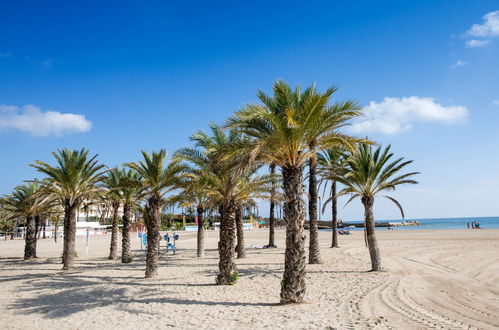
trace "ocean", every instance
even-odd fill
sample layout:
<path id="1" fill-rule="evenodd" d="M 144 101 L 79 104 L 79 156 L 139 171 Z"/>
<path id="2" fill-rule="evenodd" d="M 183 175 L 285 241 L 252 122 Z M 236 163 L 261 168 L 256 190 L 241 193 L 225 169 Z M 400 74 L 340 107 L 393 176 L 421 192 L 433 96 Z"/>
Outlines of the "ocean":
<path id="1" fill-rule="evenodd" d="M 427 230 L 450 229 L 467 229 L 467 222 L 477 221 L 483 229 L 499 229 L 499 217 L 463 217 L 461 218 L 440 218 L 418 219 L 405 219 L 409 221 L 412 220 L 416 220 L 420 222 L 420 226 L 409 226 L 391 227 L 397 230 L 409 230 L 420 229 Z M 376 220 L 376 222 L 402 222 L 405 220 Z M 388 230 L 385 228 L 381 227 L 377 227 L 377 230 Z M 363 221 L 349 221 L 345 220 L 345 222 L 350 222 L 354 223 Z M 358 228 L 357 230 L 362 230 L 362 228 Z"/>

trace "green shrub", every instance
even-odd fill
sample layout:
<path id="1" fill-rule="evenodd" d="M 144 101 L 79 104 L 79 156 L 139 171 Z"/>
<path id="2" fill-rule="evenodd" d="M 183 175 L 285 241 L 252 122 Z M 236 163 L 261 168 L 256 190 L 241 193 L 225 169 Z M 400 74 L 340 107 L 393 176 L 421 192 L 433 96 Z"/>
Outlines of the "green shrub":
<path id="1" fill-rule="evenodd" d="M 229 284 L 232 285 L 236 284 L 239 278 L 239 274 L 238 271 L 236 271 L 232 273 L 229 277 Z"/>

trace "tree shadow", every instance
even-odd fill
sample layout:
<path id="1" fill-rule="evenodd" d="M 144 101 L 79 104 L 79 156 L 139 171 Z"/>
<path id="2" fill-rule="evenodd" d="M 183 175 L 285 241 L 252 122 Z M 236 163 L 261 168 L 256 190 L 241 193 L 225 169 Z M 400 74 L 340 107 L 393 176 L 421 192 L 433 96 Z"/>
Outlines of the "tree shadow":
<path id="1" fill-rule="evenodd" d="M 138 313 L 137 309 L 128 308 L 127 304 L 144 304 L 157 303 L 179 305 L 231 306 L 272 306 L 279 305 L 272 303 L 221 301 L 210 301 L 191 299 L 180 299 L 174 296 L 178 288 L 188 286 L 215 286 L 215 284 L 199 283 L 167 283 L 168 279 L 153 282 L 140 278 L 120 276 L 65 276 L 55 275 L 45 279 L 30 282 L 23 290 L 34 292 L 32 297 L 18 299 L 10 306 L 22 313 L 41 314 L 49 318 L 63 318 L 78 312 L 86 311 L 104 306 L 115 306 L 121 310 L 131 313 Z M 133 287 L 133 292 L 128 291 L 127 287 Z M 114 287 L 109 287 L 111 282 Z M 159 285 L 162 289 L 158 290 Z"/>

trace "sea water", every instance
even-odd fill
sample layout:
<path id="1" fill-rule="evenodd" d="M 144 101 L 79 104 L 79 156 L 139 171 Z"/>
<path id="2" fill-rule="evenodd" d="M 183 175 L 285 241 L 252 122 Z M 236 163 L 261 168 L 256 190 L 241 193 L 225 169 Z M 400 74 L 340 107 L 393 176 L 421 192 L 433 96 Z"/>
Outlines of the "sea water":
<path id="1" fill-rule="evenodd" d="M 408 221 L 416 220 L 421 224 L 418 226 L 407 226 L 391 227 L 397 230 L 407 230 L 422 229 L 426 230 L 445 229 L 467 229 L 467 223 L 470 223 L 471 228 L 471 222 L 475 221 L 479 223 L 481 228 L 488 229 L 499 229 L 499 217 L 463 217 L 461 218 L 440 218 L 418 219 L 405 219 Z M 376 220 L 376 222 L 389 222 L 391 223 L 404 222 L 404 220 Z M 344 222 L 353 223 L 362 223 L 362 221 L 346 221 Z M 378 227 L 375 229 L 382 230 L 387 230 L 387 227 Z M 362 228 L 357 228 L 357 230 L 362 230 Z"/>

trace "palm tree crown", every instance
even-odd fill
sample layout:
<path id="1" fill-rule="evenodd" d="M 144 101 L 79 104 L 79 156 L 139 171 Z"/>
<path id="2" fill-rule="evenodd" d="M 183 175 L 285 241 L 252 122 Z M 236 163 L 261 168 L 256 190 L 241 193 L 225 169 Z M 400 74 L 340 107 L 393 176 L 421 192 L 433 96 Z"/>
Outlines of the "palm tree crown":
<path id="1" fill-rule="evenodd" d="M 360 144 L 358 150 L 351 155 L 347 160 L 349 168 L 347 173 L 342 177 L 337 177 L 338 181 L 346 186 L 338 195 L 352 194 L 347 204 L 357 197 L 372 199 L 382 191 L 394 191 L 397 186 L 404 184 L 417 184 L 418 182 L 410 178 L 420 172 L 412 172 L 404 174 L 398 174 L 402 169 L 414 161 L 405 161 L 402 157 L 391 162 L 390 161 L 394 154 L 390 152 L 390 145 L 383 150 L 382 146 L 377 147 L 374 151 L 372 146 L 365 144 Z M 392 197 L 388 196 L 383 196 L 395 203 L 404 218 L 404 213 L 400 203 Z"/>
<path id="2" fill-rule="evenodd" d="M 298 87 L 293 90 L 284 81 L 277 81 L 273 87 L 274 96 L 270 97 L 260 90 L 257 94 L 262 104 L 251 104 L 239 111 L 227 121 L 227 126 L 235 129 L 246 134 L 254 139 L 250 145 L 246 147 L 253 156 L 260 155 L 269 163 L 274 163 L 280 166 L 301 166 L 315 153 L 316 149 L 323 149 L 333 145 L 346 145 L 352 148 L 355 142 L 360 140 L 339 133 L 338 129 L 348 125 L 348 120 L 361 114 L 359 109 L 354 101 L 338 102 L 331 106 L 327 104 L 337 88 L 330 88 L 323 93 L 318 93 L 315 84 L 303 91 Z"/>
<path id="3" fill-rule="evenodd" d="M 142 151 L 143 161 L 140 161 L 126 164 L 128 167 L 137 172 L 141 179 L 145 193 L 152 197 L 159 199 L 163 198 L 167 193 L 175 189 L 180 177 L 179 175 L 185 170 L 185 166 L 175 159 L 168 163 L 166 150 L 162 149 L 158 152 L 152 152 L 150 155 L 147 151 Z"/>
<path id="4" fill-rule="evenodd" d="M 41 161 L 37 161 L 30 165 L 39 171 L 47 175 L 46 182 L 44 187 L 48 192 L 73 205 L 78 205 L 86 199 L 89 199 L 100 191 L 99 183 L 104 179 L 105 169 L 105 165 L 97 163 L 97 155 L 89 157 L 89 151 L 84 149 L 78 151 L 66 148 L 52 153 L 56 159 L 58 166 L 53 166 Z"/>

